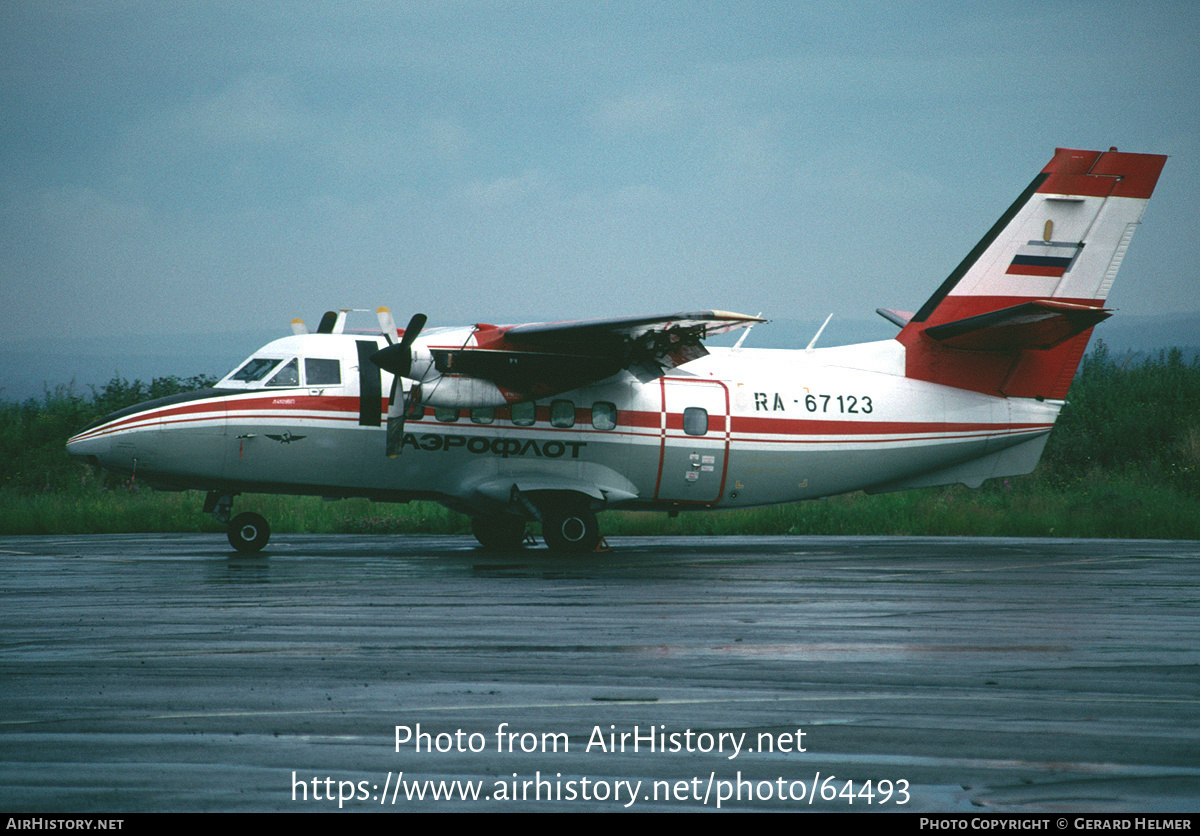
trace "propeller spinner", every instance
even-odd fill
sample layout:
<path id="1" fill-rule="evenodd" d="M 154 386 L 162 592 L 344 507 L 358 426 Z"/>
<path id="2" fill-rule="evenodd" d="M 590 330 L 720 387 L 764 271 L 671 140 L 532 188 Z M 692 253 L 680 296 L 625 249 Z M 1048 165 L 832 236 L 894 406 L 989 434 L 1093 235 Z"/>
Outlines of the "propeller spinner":
<path id="1" fill-rule="evenodd" d="M 392 342 L 396 328 L 384 329 L 384 333 L 390 344 L 372 355 L 369 359 L 382 369 L 400 377 L 406 377 L 410 374 L 412 365 L 412 354 L 411 347 L 418 337 L 427 320 L 426 315 L 418 313 L 412 317 L 399 343 Z M 390 320 L 390 312 L 385 317 Z M 382 320 L 385 314 L 380 314 Z"/>

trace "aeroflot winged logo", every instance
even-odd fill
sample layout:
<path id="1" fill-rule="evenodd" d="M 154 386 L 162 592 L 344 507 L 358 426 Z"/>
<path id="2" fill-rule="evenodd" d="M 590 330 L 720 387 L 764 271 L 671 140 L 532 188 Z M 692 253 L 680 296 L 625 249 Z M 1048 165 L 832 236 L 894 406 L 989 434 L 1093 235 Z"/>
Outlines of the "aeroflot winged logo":
<path id="1" fill-rule="evenodd" d="M 307 436 L 293 434 L 289 431 L 282 434 L 267 434 L 267 437 L 284 444 L 289 444 L 293 442 L 303 440 Z"/>
<path id="2" fill-rule="evenodd" d="M 872 493 L 954 484 L 978 487 L 986 480 L 1027 474 L 1038 462 L 1094 328 L 1111 315 L 1106 299 L 1167 158 L 1159 155 L 1060 148 L 976 245 L 944 278 L 916 313 L 879 309 L 900 331 L 891 339 L 856 345 L 786 351 L 704 345 L 708 338 L 764 322 L 760 317 L 715 310 L 571 321 L 427 327 L 429 316 L 415 312 L 401 330 L 386 307 L 376 309 L 377 329 L 346 331 L 347 311 L 326 313 L 315 333 L 294 319 L 291 335 L 264 346 L 213 388 L 130 407 L 91 424 L 68 442 L 69 453 L 159 487 L 208 491 L 204 508 L 227 525 L 230 542 L 238 551 L 258 551 L 269 541 L 269 523 L 253 511 L 232 512 L 239 493 L 277 493 L 390 501 L 431 500 L 472 518 L 471 531 L 487 549 L 520 549 L 531 521 L 552 551 L 593 551 L 601 542 L 597 512 L 612 508 L 664 512 L 765 506 L 862 490 Z"/>

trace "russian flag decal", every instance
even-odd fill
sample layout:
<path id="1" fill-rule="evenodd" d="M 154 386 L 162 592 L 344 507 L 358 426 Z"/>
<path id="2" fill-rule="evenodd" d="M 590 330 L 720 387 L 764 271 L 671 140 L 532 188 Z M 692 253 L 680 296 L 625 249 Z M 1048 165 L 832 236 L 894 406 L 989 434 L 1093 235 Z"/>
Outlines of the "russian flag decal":
<path id="1" fill-rule="evenodd" d="M 1005 273 L 1011 274 L 1052 277 L 1062 277 L 1069 268 L 1083 247 L 1082 243 L 1051 242 L 1041 241 L 1030 241 L 1019 249 Z"/>

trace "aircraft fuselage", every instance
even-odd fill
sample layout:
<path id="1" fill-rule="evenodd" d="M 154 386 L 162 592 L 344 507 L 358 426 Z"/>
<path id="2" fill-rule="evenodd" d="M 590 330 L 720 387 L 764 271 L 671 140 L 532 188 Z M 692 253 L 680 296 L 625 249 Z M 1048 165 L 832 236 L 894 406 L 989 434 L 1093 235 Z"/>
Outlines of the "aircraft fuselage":
<path id="1" fill-rule="evenodd" d="M 383 455 L 387 404 L 363 404 L 356 348 L 363 335 L 313 334 L 280 339 L 254 355 L 305 366 L 307 360 L 337 361 L 339 384 L 230 388 L 228 379 L 213 389 L 151 403 L 88 428 L 71 441 L 70 452 L 157 486 L 236 493 L 275 492 L 396 500 L 428 497 L 473 513 L 496 513 L 509 503 L 511 490 L 583 490 L 608 507 L 656 508 L 745 507 L 799 500 L 898 483 L 1032 442 L 1047 435 L 1062 403 L 1002 398 L 904 378 L 903 346 L 894 341 L 811 351 L 722 349 L 647 383 L 624 371 L 605 381 L 517 407 L 448 408 L 420 407 L 408 415 L 398 456 Z M 1013 473 L 981 470 L 967 482 Z M 391 381 L 385 372 L 378 387 L 367 390 L 387 392 Z"/>

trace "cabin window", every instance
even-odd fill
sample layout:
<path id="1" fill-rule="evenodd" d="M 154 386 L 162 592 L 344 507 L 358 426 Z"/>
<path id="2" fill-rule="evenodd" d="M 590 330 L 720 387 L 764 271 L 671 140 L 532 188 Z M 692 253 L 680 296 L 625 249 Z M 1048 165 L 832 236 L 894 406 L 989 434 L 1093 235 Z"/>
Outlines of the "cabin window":
<path id="1" fill-rule="evenodd" d="M 592 415 L 591 422 L 593 427 L 598 430 L 611 430 L 615 428 L 617 423 L 617 410 L 614 403 L 606 402 L 595 402 L 592 407 Z"/>
<path id="2" fill-rule="evenodd" d="M 439 406 L 434 408 L 434 416 L 436 420 L 444 422 L 454 422 L 458 420 L 459 416 L 459 409 L 452 407 Z"/>
<path id="3" fill-rule="evenodd" d="M 479 407 L 470 410 L 470 419 L 472 423 L 485 425 L 493 423 L 494 419 L 494 407 Z"/>
<path id="4" fill-rule="evenodd" d="M 230 379 L 243 382 L 254 382 L 262 379 L 282 361 L 277 358 L 267 358 L 255 357 L 246 362 Z"/>
<path id="5" fill-rule="evenodd" d="M 551 405 L 550 416 L 550 422 L 552 427 L 561 428 L 569 428 L 574 426 L 575 422 L 575 406 L 573 402 L 569 400 L 554 400 Z"/>
<path id="6" fill-rule="evenodd" d="M 299 386 L 299 364 L 298 359 L 294 358 L 277 372 L 266 385 L 273 387 L 284 387 Z"/>
<path id="7" fill-rule="evenodd" d="M 683 422 L 684 432 L 689 435 L 700 436 L 707 434 L 708 430 L 708 414 L 705 409 L 696 407 L 690 407 L 684 409 L 683 418 Z"/>
<path id="8" fill-rule="evenodd" d="M 305 373 L 306 385 L 311 387 L 326 386 L 336 386 L 341 384 L 340 369 L 340 361 L 335 359 L 305 358 Z"/>
<path id="9" fill-rule="evenodd" d="M 519 426 L 533 426 L 536 420 L 536 403 L 532 401 L 526 401 L 511 405 L 511 419 L 513 424 Z"/>

